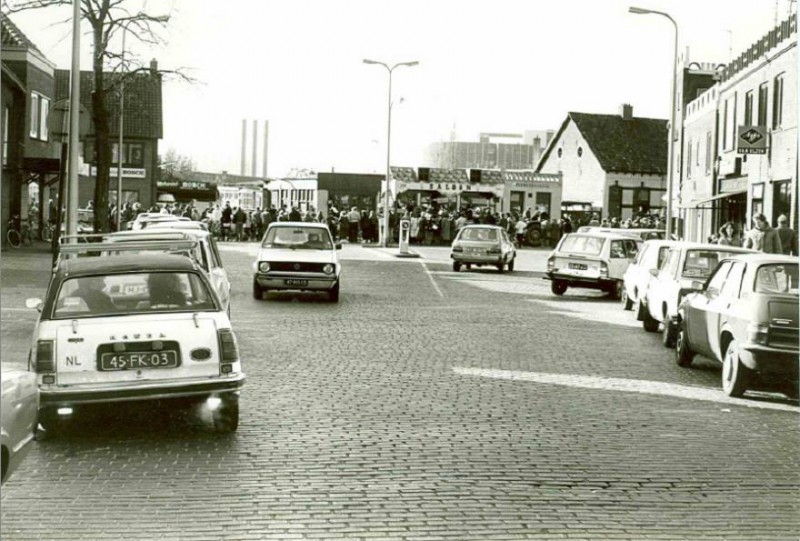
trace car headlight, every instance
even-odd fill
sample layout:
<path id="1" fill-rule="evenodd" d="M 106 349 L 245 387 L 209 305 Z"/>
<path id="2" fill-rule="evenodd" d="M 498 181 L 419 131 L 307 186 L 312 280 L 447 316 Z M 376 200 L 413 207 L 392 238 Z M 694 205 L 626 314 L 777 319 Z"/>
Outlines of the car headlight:
<path id="1" fill-rule="evenodd" d="M 335 266 L 332 264 L 326 264 L 323 268 L 323 272 L 327 274 L 333 274 L 335 270 Z"/>
<path id="2" fill-rule="evenodd" d="M 259 272 L 268 272 L 270 269 L 270 264 L 267 262 L 260 262 L 258 266 Z"/>
<path id="3" fill-rule="evenodd" d="M 769 324 L 752 322 L 747 326 L 747 336 L 749 342 L 762 345 L 767 345 L 769 337 Z"/>

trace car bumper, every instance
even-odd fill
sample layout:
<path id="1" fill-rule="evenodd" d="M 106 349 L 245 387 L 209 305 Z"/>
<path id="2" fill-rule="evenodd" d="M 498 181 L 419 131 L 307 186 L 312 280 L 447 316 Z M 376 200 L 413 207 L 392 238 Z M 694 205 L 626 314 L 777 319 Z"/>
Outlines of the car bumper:
<path id="1" fill-rule="evenodd" d="M 306 290 L 323 291 L 332 289 L 338 281 L 339 277 L 335 275 L 320 275 L 316 274 L 312 275 L 296 275 L 283 273 L 277 274 L 268 274 L 260 273 L 255 275 L 255 279 L 259 286 L 272 290 Z"/>
<path id="2" fill-rule="evenodd" d="M 798 379 L 798 374 L 799 370 L 798 365 L 798 350 L 782 349 L 754 344 L 743 344 L 740 348 L 740 360 L 747 367 L 764 375 L 785 375 L 790 376 L 794 380 Z"/>
<path id="3" fill-rule="evenodd" d="M 480 254 L 473 254 L 461 253 L 455 252 L 457 253 L 451 253 L 451 258 L 456 262 L 467 264 L 475 264 L 479 265 L 484 264 L 490 264 L 495 265 L 501 263 L 503 260 L 502 255 L 498 254 L 488 254 L 484 255 Z"/>
<path id="4" fill-rule="evenodd" d="M 593 289 L 605 289 L 617 283 L 617 280 L 604 277 L 581 275 L 576 275 L 567 273 L 547 271 L 545 279 L 564 282 L 571 287 L 579 287 Z"/>
<path id="5" fill-rule="evenodd" d="M 77 404 L 102 403 L 119 402 L 200 396 L 205 396 L 236 391 L 244 385 L 247 376 L 242 373 L 228 377 L 211 380 L 185 381 L 187 380 L 170 381 L 123 383 L 115 385 L 80 385 L 59 387 L 40 386 L 40 406 L 65 406 Z"/>

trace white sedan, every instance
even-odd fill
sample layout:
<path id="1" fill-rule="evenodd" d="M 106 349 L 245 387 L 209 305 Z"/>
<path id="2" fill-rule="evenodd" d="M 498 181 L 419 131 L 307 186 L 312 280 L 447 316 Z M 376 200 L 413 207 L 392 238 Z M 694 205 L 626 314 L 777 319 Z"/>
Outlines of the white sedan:
<path id="1" fill-rule="evenodd" d="M 22 461 L 30 446 L 36 432 L 39 402 L 39 395 L 36 374 L 25 370 L 8 369 L 2 371 L 2 388 L 0 396 L 0 482 L 5 483 Z"/>
<path id="2" fill-rule="evenodd" d="M 644 243 L 633 261 L 628 267 L 623 277 L 624 286 L 622 291 L 621 300 L 624 310 L 630 310 L 644 298 L 651 278 L 651 269 L 658 269 L 666 257 L 669 248 L 677 244 L 677 241 L 659 240 L 649 240 Z M 637 319 L 641 320 L 641 312 Z"/>

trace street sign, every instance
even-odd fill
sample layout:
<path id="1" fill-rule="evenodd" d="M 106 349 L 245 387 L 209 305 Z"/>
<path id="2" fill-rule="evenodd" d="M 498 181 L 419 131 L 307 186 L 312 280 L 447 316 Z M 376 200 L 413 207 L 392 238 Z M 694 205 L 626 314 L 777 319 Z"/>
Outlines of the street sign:
<path id="1" fill-rule="evenodd" d="M 69 99 L 64 99 L 57 102 L 50 108 L 47 121 L 49 133 L 66 144 L 69 128 Z M 88 109 L 84 106 L 80 104 L 79 111 L 79 130 L 78 139 L 84 139 L 91 129 L 91 120 Z"/>
<path id="2" fill-rule="evenodd" d="M 738 126 L 738 137 L 737 152 L 740 154 L 767 154 L 767 139 L 766 128 L 763 126 L 745 126 Z"/>

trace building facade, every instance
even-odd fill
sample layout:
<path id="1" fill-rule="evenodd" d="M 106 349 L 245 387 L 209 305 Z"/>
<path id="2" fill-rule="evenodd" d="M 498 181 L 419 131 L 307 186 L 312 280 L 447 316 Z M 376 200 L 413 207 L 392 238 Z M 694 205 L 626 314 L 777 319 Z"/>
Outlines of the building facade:
<path id="1" fill-rule="evenodd" d="M 430 144 L 426 152 L 426 162 L 431 168 L 442 169 L 501 169 L 530 170 L 534 169 L 554 133 L 551 129 L 544 131 L 527 131 L 523 134 L 481 133 L 478 142 L 458 141 L 439 142 Z"/>
<path id="2" fill-rule="evenodd" d="M 593 210 L 599 217 L 628 219 L 640 214 L 661 214 L 665 206 L 667 159 L 667 120 L 634 117 L 632 106 L 625 104 L 618 115 L 605 115 L 570 112 L 537 166 L 536 172 L 560 176 L 562 181 L 562 207 L 578 207 Z"/>

